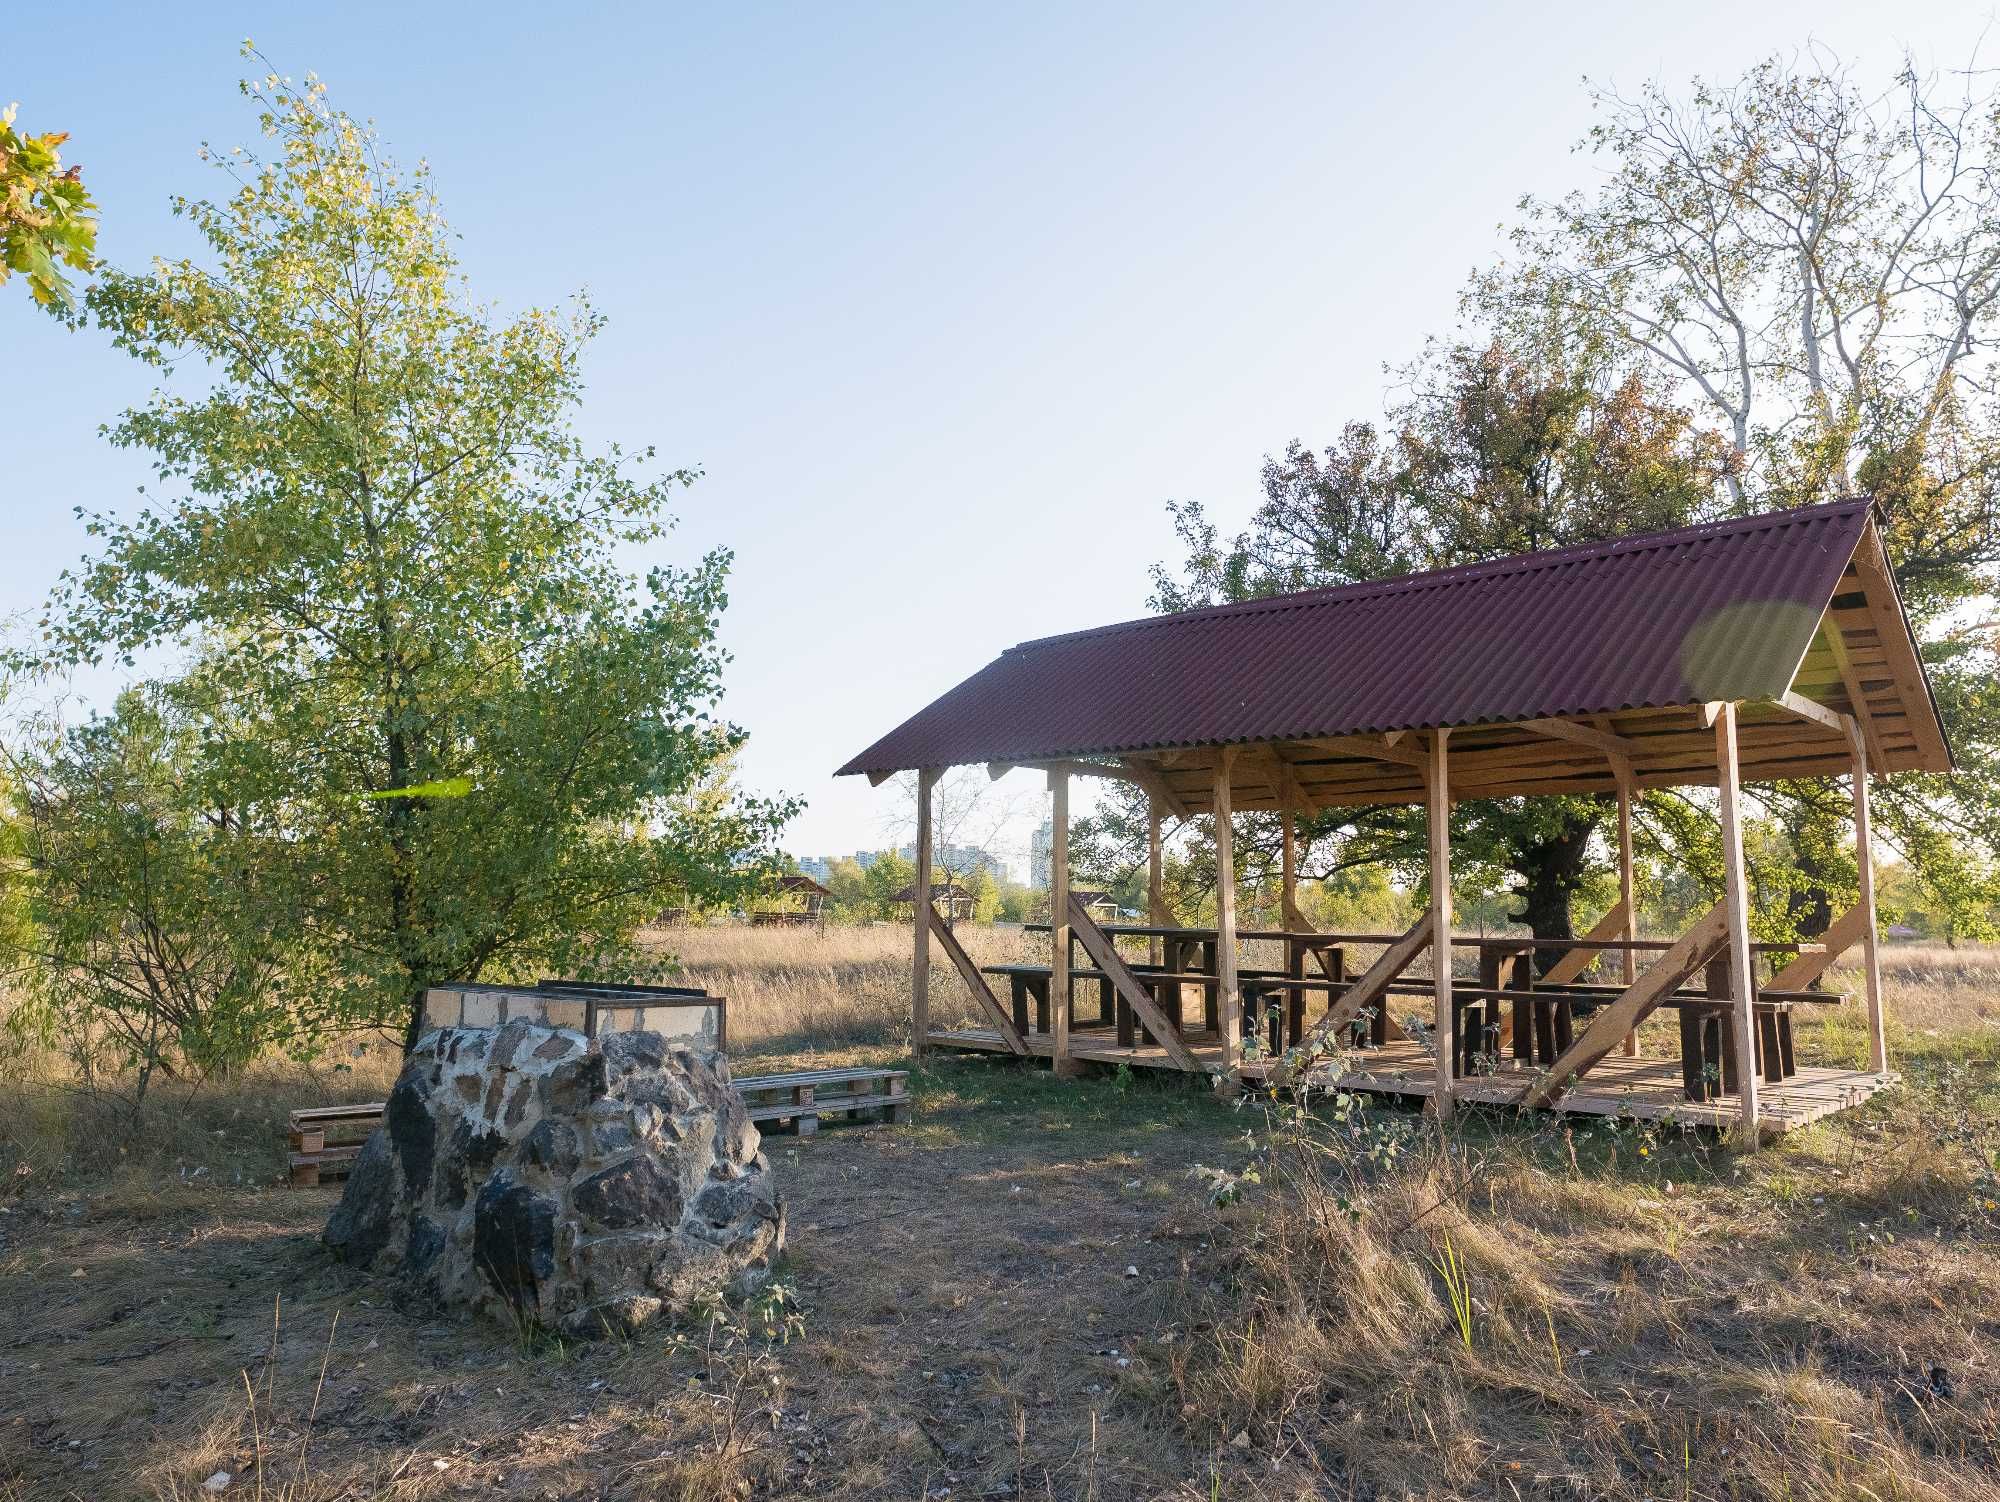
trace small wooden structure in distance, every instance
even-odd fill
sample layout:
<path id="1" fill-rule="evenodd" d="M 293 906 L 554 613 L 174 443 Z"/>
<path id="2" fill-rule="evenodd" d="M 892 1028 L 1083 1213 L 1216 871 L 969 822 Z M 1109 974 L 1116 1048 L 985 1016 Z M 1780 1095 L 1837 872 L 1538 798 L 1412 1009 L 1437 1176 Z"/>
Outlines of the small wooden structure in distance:
<path id="1" fill-rule="evenodd" d="M 752 926 L 819 926 L 825 922 L 825 906 L 832 894 L 822 883 L 804 873 L 789 873 L 777 879 L 773 886 L 774 893 L 782 898 L 797 898 L 802 905 L 798 907 L 752 910 L 749 915 Z"/>
<path id="2" fill-rule="evenodd" d="M 1371 583 L 1153 617 L 1026 643 L 1008 651 L 840 768 L 876 781 L 913 769 L 919 781 L 916 891 L 930 884 L 931 791 L 945 766 L 1044 769 L 1053 805 L 1048 1028 L 1029 1029 L 994 996 L 954 938 L 942 941 L 992 1027 L 937 1034 L 928 1021 L 929 945 L 945 929 L 927 904 L 914 908 L 914 1042 L 1048 1056 L 1059 1074 L 1090 1058 L 1292 1083 L 1306 1069 L 1351 1088 L 1425 1097 L 1441 1113 L 1461 1099 L 1653 1116 L 1779 1131 L 1865 1098 L 1888 1083 L 1869 824 L 1869 776 L 1952 769 L 1951 755 L 1869 502 L 1855 499 Z M 1364 936 L 1385 948 L 1362 975 L 1271 982 L 1326 993 L 1327 1014 L 1281 1058 L 1245 1059 L 1230 814 L 1274 810 L 1284 818 L 1286 938 L 1312 940 L 1295 900 L 1292 815 L 1385 804 L 1423 804 L 1430 821 L 1430 909 L 1407 934 Z M 1621 901 L 1543 977 L 1482 975 L 1478 988 L 1454 981 L 1449 814 L 1453 801 L 1557 793 L 1615 796 Z M 1078 776 L 1120 779 L 1144 788 L 1152 805 L 1149 896 L 1155 925 L 1170 924 L 1161 886 L 1162 820 L 1213 814 L 1217 875 L 1213 972 L 1178 976 L 1127 964 L 1068 888 L 1068 789 Z M 1850 779 L 1860 874 L 1859 901 L 1812 944 L 1752 946 L 1742 844 L 1744 781 L 1831 776 Z M 1718 789 L 1724 869 L 1722 899 L 1670 945 L 1635 939 L 1631 819 L 1637 789 L 1693 785 Z M 1774 995 L 1797 997 L 1858 943 L 1872 1056 L 1867 1071 L 1792 1069 L 1774 1089 L 1759 1077 Z M 1572 987 L 1598 951 L 1617 958 L 1619 976 L 1580 1031 L 1534 1053 L 1490 1051 L 1483 1070 L 1467 1070 L 1466 998 L 1528 1016 L 1552 988 Z M 1404 972 L 1428 951 L 1431 1045 L 1391 1038 L 1361 1067 L 1321 1064 L 1321 1052 L 1413 981 Z M 1073 939 L 1147 1036 L 1131 1045 L 1073 1038 Z M 1692 1105 L 1693 1065 L 1635 1058 L 1634 1030 L 1662 1004 L 1683 1009 L 1684 1042 L 1715 1074 Z M 1195 979 L 1215 996 L 1213 1028 L 1187 1033 L 1162 1003 Z M 1752 948 L 1795 951 L 1760 988 Z M 1771 1031 L 1771 1048 L 1790 1069 L 1789 1033 Z M 1722 1041 L 1701 1033 L 1726 1017 Z M 1706 993 L 1681 987 L 1706 972 Z"/>
<path id="3" fill-rule="evenodd" d="M 930 894 L 930 906 L 948 925 L 971 919 L 976 905 L 974 895 L 956 883 L 933 883 L 927 883 Z M 920 886 L 927 885 L 920 880 L 896 892 L 891 899 L 892 903 L 918 908 L 916 894 Z"/>

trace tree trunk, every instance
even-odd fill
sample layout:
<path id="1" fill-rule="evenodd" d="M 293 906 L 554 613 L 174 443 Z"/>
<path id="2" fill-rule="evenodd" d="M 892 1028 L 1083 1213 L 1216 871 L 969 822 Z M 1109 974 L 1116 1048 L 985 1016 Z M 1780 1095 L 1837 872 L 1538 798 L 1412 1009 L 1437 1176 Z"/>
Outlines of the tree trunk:
<path id="1" fill-rule="evenodd" d="M 1526 924 L 1536 939 L 1569 939 L 1575 937 L 1571 916 L 1572 901 L 1584 880 L 1590 841 L 1601 816 L 1593 814 L 1569 816 L 1556 834 L 1542 840 L 1517 843 L 1511 853 L 1511 865 L 1519 881 L 1514 892 L 1521 905 L 1509 915 L 1515 921 Z M 1537 976 L 1547 972 L 1569 951 L 1560 947 L 1538 948 L 1533 959 Z"/>

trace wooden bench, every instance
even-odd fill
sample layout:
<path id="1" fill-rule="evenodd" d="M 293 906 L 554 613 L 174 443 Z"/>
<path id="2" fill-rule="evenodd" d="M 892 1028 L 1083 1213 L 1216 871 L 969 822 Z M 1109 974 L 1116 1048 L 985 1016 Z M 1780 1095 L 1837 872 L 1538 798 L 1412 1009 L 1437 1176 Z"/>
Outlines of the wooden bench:
<path id="1" fill-rule="evenodd" d="M 906 1071 L 857 1067 L 742 1077 L 732 1082 L 754 1123 L 790 1124 L 799 1135 L 816 1134 L 820 1116 L 874 1117 L 898 1125 L 911 1119 Z M 314 1187 L 325 1177 L 344 1177 L 363 1148 L 368 1135 L 383 1123 L 384 1102 L 294 1110 L 289 1118 L 289 1181 L 293 1187 Z M 329 1141 L 329 1133 L 337 1134 L 339 1141 Z"/>

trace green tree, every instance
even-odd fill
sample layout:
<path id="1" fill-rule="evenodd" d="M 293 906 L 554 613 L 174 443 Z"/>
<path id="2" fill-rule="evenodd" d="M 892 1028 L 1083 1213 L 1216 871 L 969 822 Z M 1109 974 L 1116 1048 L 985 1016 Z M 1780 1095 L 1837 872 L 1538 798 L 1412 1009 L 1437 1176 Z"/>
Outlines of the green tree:
<path id="1" fill-rule="evenodd" d="M 1730 83 L 1696 79 L 1687 90 L 1590 88 L 1599 123 L 1582 144 L 1601 168 L 1596 186 L 1558 200 L 1524 199 L 1512 258 L 1473 282 L 1467 311 L 1499 330 L 1551 322 L 1620 348 L 1733 451 L 1726 482 L 1734 509 L 1753 511 L 1866 492 L 1884 509 L 1887 545 L 1963 776 L 1901 776 L 1879 789 L 1875 815 L 1886 845 L 1909 860 L 1929 906 L 1960 932 L 1985 933 L 2000 885 L 2000 706 L 1991 604 L 2000 583 L 2000 406 L 2000 90 L 1979 66 L 1933 75 L 1906 61 L 1887 88 L 1870 87 L 1823 48 L 1763 62 Z M 1783 903 L 1798 924 L 1809 924 L 1854 892 L 1837 802 L 1809 784 L 1780 784 L 1756 791 L 1788 838 L 1766 856 L 1791 863 Z"/>
<path id="2" fill-rule="evenodd" d="M 42 738 L 12 764 L 21 852 L 28 864 L 26 923 L 11 926 L 5 942 L 17 961 L 10 1028 L 68 1050 L 88 1082 L 130 1071 L 136 1112 L 157 1075 L 198 1078 L 240 1064 L 269 1042 L 298 1044 L 312 1035 L 316 1002 L 310 989 L 289 995 L 282 960 L 298 928 L 296 908 L 268 885 L 277 869 L 260 857 L 278 832 L 227 800 L 204 749 L 201 718 L 170 692 L 154 689 L 124 693 L 112 714 Z"/>
<path id="3" fill-rule="evenodd" d="M 1156 568 L 1156 606 L 1170 609 L 1365 580 L 1684 523 L 1709 512 L 1731 464 L 1730 452 L 1595 341 L 1547 323 L 1516 328 L 1512 344 L 1436 345 L 1403 373 L 1410 395 L 1389 413 L 1387 437 L 1368 424 L 1351 424 L 1322 456 L 1297 443 L 1263 467 L 1264 500 L 1242 533 L 1224 542 L 1197 505 L 1174 511 L 1187 556 L 1181 569 Z M 1511 881 L 1513 919 L 1545 939 L 1572 937 L 1572 903 L 1603 864 L 1595 834 L 1610 805 L 1598 798 L 1518 798 L 1462 803 L 1454 811 L 1455 859 L 1469 876 Z M 1423 810 L 1387 808 L 1341 811 L 1299 819 L 1303 874 L 1318 880 L 1362 864 L 1386 862 L 1419 886 L 1427 868 Z M 1087 823 L 1084 836 L 1094 842 L 1117 817 L 1108 878 L 1143 852 L 1143 800 L 1126 799 L 1127 807 Z M 1247 815 L 1238 852 L 1251 882 L 1271 883 L 1277 861 L 1278 820 Z M 1213 879 L 1195 860 L 1185 870 L 1199 882 Z"/>
<path id="4" fill-rule="evenodd" d="M 400 174 L 369 130 L 329 106 L 317 81 L 297 87 L 273 73 L 247 84 L 267 146 L 229 154 L 227 197 L 174 201 L 207 243 L 209 257 L 105 274 L 87 305 L 121 348 L 169 373 L 198 363 L 204 378 L 189 391 L 165 388 L 110 429 L 114 443 L 149 451 L 169 495 L 131 518 L 91 516 L 99 552 L 61 579 L 46 621 L 48 653 L 72 662 L 197 641 L 218 742 L 212 752 L 231 799 L 285 835 L 277 852 L 308 905 L 296 965 L 348 1016 L 419 1026 L 423 988 L 447 978 L 542 972 L 635 974 L 635 926 L 670 902 L 724 901 L 756 882 L 789 806 L 734 795 L 727 764 L 743 733 L 712 717 L 723 659 L 714 637 L 729 557 L 634 576 L 620 560 L 666 533 L 669 497 L 693 472 L 644 477 L 652 455 L 587 451 L 570 426 L 581 396 L 581 356 L 600 321 L 585 303 L 503 319 L 468 300 L 425 172 Z"/>
<path id="5" fill-rule="evenodd" d="M 10 104 L 0 115 L 0 284 L 16 272 L 25 275 L 34 301 L 62 315 L 74 310 L 73 292 L 61 268 L 87 271 L 93 268 L 98 209 L 82 183 L 80 167 L 61 167 L 60 148 L 68 133 L 21 134 L 13 126 L 18 106 Z"/>
<path id="6" fill-rule="evenodd" d="M 871 915 L 877 919 L 890 919 L 894 914 L 897 895 L 913 885 L 915 875 L 914 866 L 895 852 L 884 851 L 865 870 L 865 883 Z"/>

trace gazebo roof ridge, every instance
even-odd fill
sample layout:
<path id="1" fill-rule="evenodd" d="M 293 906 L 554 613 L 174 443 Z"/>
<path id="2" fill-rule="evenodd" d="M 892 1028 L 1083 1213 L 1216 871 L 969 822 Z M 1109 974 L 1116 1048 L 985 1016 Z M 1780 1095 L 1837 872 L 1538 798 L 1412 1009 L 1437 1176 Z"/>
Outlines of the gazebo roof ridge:
<path id="1" fill-rule="evenodd" d="M 1665 531 L 1631 534 L 1410 573 L 1392 578 L 1331 585 L 1142 616 L 1022 641 L 1002 650 L 1002 657 L 1054 645 L 1123 633 L 1170 627 L 1195 620 L 1253 616 L 1444 588 L 1494 575 L 1527 575 L 1603 558 L 1657 551 L 1724 536 L 1774 530 L 1812 516 L 1830 517 L 1836 514 L 1874 515 L 1877 504 L 1866 496 L 1850 496 L 1793 508 L 1718 519 Z"/>
<path id="2" fill-rule="evenodd" d="M 899 770 L 967 764 L 1032 765 L 1084 758 L 1153 759 L 1137 771 L 1176 810 L 1200 811 L 1208 799 L 1201 763 L 1245 745 L 1268 748 L 1245 766 L 1239 807 L 1319 807 L 1421 799 L 1411 748 L 1382 746 L 1406 733 L 1465 732 L 1453 758 L 1471 757 L 1460 784 L 1487 796 L 1605 791 L 1612 783 L 1607 750 L 1625 757 L 1643 787 L 1712 783 L 1711 705 L 1746 704 L 1744 775 L 1757 780 L 1835 773 L 1848 756 L 1840 715 L 1859 715 L 1877 771 L 1950 771 L 1952 756 L 1868 498 L 1855 498 L 1635 535 L 1402 577 L 1139 618 L 1022 643 L 1001 653 L 840 767 L 878 780 Z M 1569 739 L 1568 750 L 1519 751 L 1552 734 Z"/>

